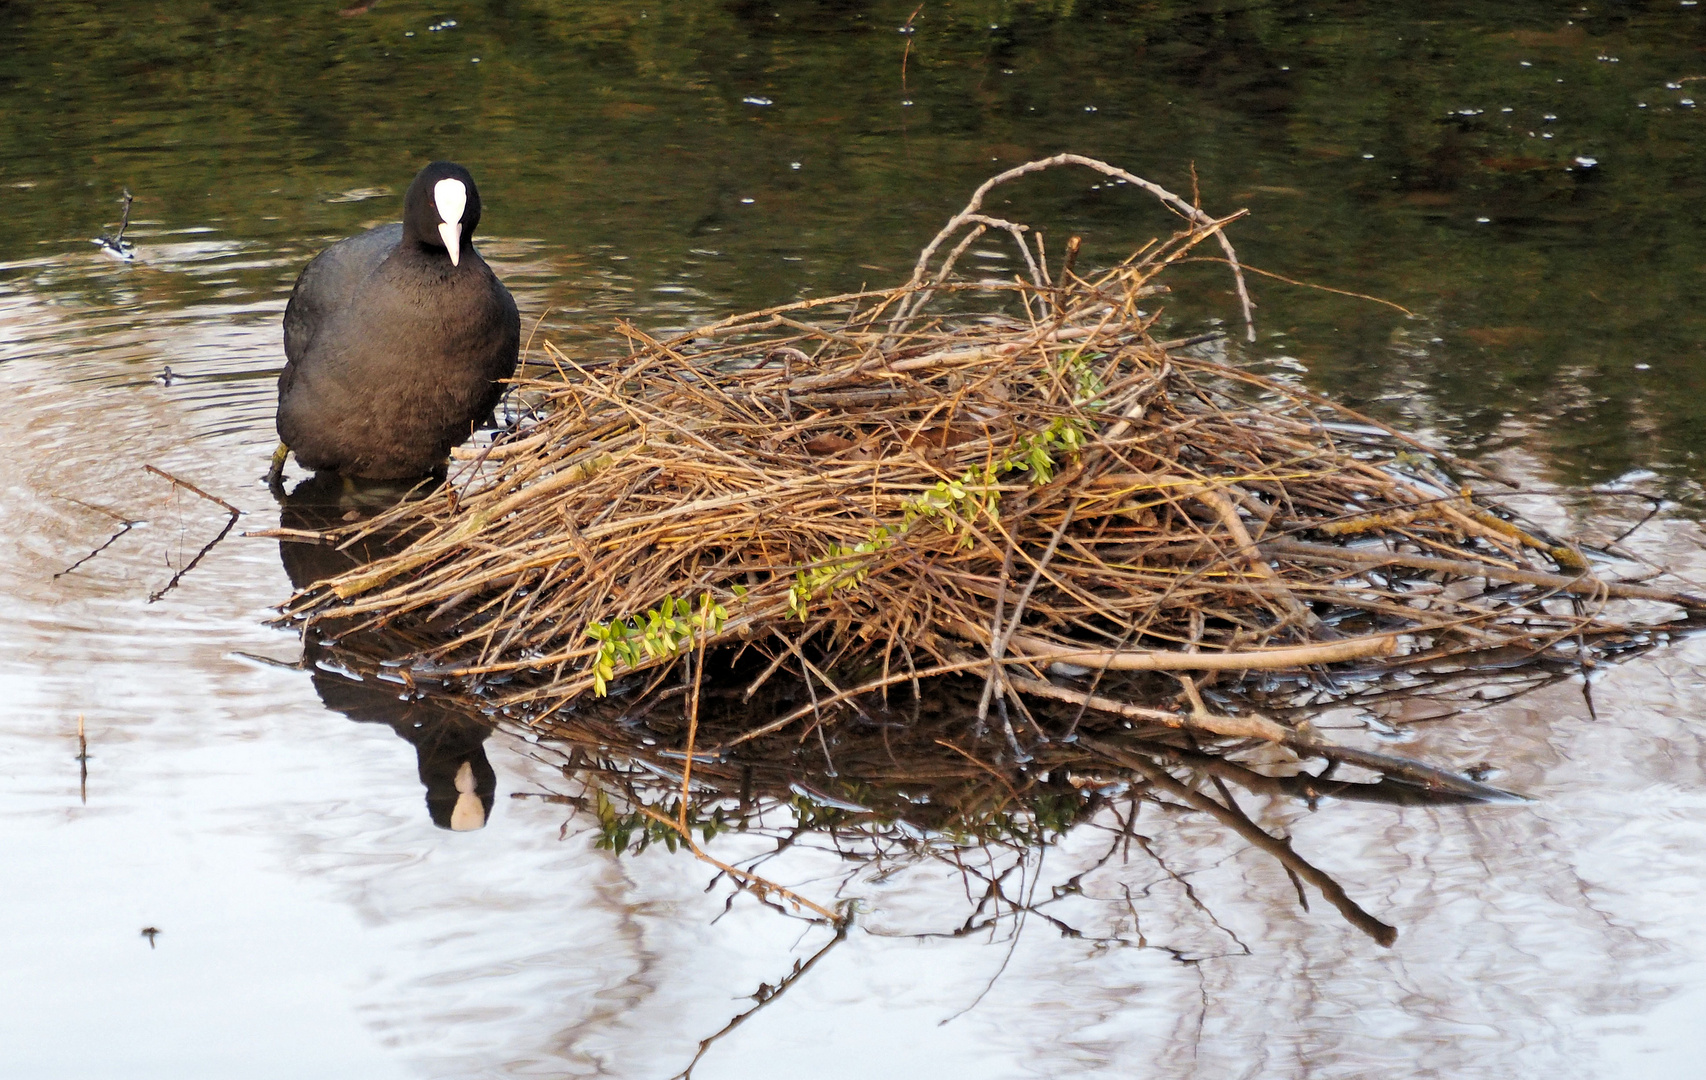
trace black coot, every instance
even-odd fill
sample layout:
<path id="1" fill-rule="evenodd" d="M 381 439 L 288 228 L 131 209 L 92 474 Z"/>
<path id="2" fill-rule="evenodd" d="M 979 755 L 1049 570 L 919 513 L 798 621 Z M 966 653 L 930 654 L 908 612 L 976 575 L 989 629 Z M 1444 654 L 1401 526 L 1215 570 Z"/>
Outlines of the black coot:
<path id="1" fill-rule="evenodd" d="M 482 207 L 471 173 L 451 162 L 432 162 L 417 175 L 405 195 L 403 223 L 379 227 L 328 247 L 310 262 L 299 277 L 284 315 L 285 367 L 279 379 L 278 434 L 303 467 L 373 480 L 424 476 L 442 467 L 450 451 L 489 417 L 518 361 L 519 317 L 513 298 L 471 244 Z M 283 447 L 275 458 L 274 477 L 283 461 Z"/>

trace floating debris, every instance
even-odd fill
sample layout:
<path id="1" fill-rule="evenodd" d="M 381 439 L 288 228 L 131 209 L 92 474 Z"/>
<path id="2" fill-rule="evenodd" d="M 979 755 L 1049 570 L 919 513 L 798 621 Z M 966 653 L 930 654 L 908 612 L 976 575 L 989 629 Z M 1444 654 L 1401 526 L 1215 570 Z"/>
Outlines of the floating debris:
<path id="1" fill-rule="evenodd" d="M 123 210 L 120 225 L 116 233 L 110 236 L 104 235 L 91 239 L 92 243 L 101 248 L 104 253 L 126 262 L 134 260 L 135 248 L 134 243 L 123 238 L 128 225 L 128 220 L 134 197 L 126 187 L 122 195 Z"/>

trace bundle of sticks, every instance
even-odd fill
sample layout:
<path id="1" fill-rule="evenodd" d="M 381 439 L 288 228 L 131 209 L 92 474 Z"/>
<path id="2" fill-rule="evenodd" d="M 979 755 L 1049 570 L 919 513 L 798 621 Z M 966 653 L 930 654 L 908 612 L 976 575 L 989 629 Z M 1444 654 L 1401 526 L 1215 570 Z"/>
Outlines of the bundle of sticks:
<path id="1" fill-rule="evenodd" d="M 545 346 L 548 363 L 517 384 L 536 421 L 461 457 L 449 484 L 364 522 L 298 539 L 350 546 L 392 530 L 410 538 L 390 555 L 299 591 L 286 616 L 335 636 L 382 628 L 408 642 L 407 669 L 484 692 L 495 708 L 542 726 L 586 696 L 659 685 L 686 656 L 737 657 L 749 670 L 749 695 L 781 671 L 803 682 L 810 700 L 779 715 L 755 718 L 738 743 L 951 674 L 982 679 L 975 724 L 997 723 L 1017 759 L 1050 736 L 1034 705 L 1042 700 L 1237 739 L 1317 746 L 1307 732 L 1244 710 L 1209 710 L 1196 691 L 1203 677 L 1231 685 L 1256 673 L 1443 661 L 1472 665 L 1477 654 L 1585 657 L 1595 639 L 1628 631 L 1620 599 L 1706 608 L 1706 599 L 1594 572 L 1598 555 L 1526 524 L 1463 484 L 1464 466 L 1296 385 L 1213 360 L 1200 339 L 1160 340 L 1157 320 L 1170 266 L 1217 250 L 1247 306 L 1242 272 L 1220 219 L 1136 176 L 1095 160 L 1065 154 L 995 176 L 924 250 L 909 281 L 892 290 L 828 297 L 741 315 L 658 341 L 629 325 L 621 355 L 593 360 Z M 1179 216 L 1180 230 L 1107 269 L 1079 272 L 1073 243 L 1051 264 L 1039 235 L 983 209 L 995 186 L 1055 165 L 1085 167 L 1156 196 Z M 1017 246 L 1024 272 L 1001 280 L 958 274 L 962 256 L 986 236 Z M 1167 672 L 1180 707 L 1137 700 L 1129 672 Z"/>

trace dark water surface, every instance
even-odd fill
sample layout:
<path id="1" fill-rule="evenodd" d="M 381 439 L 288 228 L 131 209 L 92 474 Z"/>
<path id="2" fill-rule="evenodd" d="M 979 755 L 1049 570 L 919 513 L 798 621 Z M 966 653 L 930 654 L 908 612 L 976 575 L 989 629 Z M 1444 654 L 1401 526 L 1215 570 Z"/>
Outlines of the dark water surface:
<path id="1" fill-rule="evenodd" d="M 1706 581 L 1697 514 L 1706 463 L 1706 9 L 1697 4 L 1356 4 L 968 3 L 908 3 L 376 3 L 366 10 L 235 2 L 128 5 L 0 0 L 0 537 L 0 920 L 0 1077 L 665 1076 L 825 935 L 712 889 L 705 868 L 677 855 L 614 858 L 556 804 L 510 796 L 562 781 L 534 747 L 510 736 L 424 738 L 314 679 L 244 657 L 298 658 L 296 639 L 263 623 L 290 585 L 273 542 L 231 537 L 157 602 L 148 602 L 226 522 L 222 511 L 141 468 L 168 470 L 243 509 L 242 530 L 277 521 L 264 485 L 283 303 L 299 266 L 326 242 L 388 219 L 421 162 L 451 156 L 474 169 L 486 204 L 481 245 L 541 333 L 579 353 L 612 350 L 618 316 L 654 332 L 740 309 L 900 280 L 926 239 L 992 171 L 1064 149 L 1103 157 L 1184 193 L 1196 182 L 1210 211 L 1252 210 L 1232 237 L 1256 267 L 1393 300 L 1416 314 L 1257 279 L 1259 340 L 1228 345 L 1231 358 L 1278 370 L 1545 484 L 1606 485 L 1672 500 L 1632 541 L 1677 570 Z M 1322 910 L 1300 912 L 1283 873 L 1206 821 L 1150 822 L 1158 855 L 1090 881 L 1076 919 L 1102 945 L 1038 925 L 975 940 L 944 937 L 964 917 L 961 879 L 922 865 L 853 882 L 869 913 L 809 977 L 710 1051 L 695 1077 L 777 1072 L 805 1076 L 1694 1077 L 1706 1046 L 1706 949 L 1693 931 L 1706 889 L 1702 642 L 1686 642 L 1601 675 L 1590 715 L 1579 681 L 1423 724 L 1441 709 L 1323 718 L 1349 740 L 1397 727 L 1404 749 L 1459 768 L 1485 763 L 1537 803 L 1474 809 L 1252 803 L 1402 936 L 1383 951 Z M 1169 222 L 1134 193 L 1064 172 L 1019 184 L 1003 213 L 1086 239 L 1087 262 L 1117 258 Z M 1539 501 L 1531 510 L 1613 534 L 1648 504 L 1613 497 Z M 1212 265 L 1180 292 L 1169 317 L 1192 329 L 1237 315 Z M 480 763 L 483 831 L 448 832 L 459 762 Z M 1045 854 L 1038 881 L 1059 883 L 1103 840 L 1082 829 Z M 121 188 L 135 193 L 127 264 L 88 243 L 116 225 Z M 834 886 L 834 859 L 806 854 L 790 880 Z M 91 742 L 86 804 L 74 759 L 79 714 Z M 993 243 L 973 255 L 997 270 L 1010 258 Z"/>

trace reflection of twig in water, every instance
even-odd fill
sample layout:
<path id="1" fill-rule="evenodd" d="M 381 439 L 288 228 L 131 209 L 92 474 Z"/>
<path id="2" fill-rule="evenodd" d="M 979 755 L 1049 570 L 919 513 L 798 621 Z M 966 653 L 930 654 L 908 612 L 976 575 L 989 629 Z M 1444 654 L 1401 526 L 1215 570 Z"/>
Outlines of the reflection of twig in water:
<path id="1" fill-rule="evenodd" d="M 1320 890 L 1325 898 L 1350 922 L 1380 944 L 1389 947 L 1397 939 L 1396 929 L 1375 919 L 1354 902 L 1331 877 L 1298 856 L 1287 841 L 1275 837 L 1255 825 L 1233 802 L 1229 807 L 1180 782 L 1155 763 L 1098 740 L 1083 739 L 1085 745 L 1143 774 L 1158 788 L 1198 809 L 1205 811 L 1251 843 L 1272 855 L 1284 866 Z"/>
<path id="2" fill-rule="evenodd" d="M 750 871 L 745 871 L 716 859 L 703 852 L 693 838 L 689 822 L 691 779 L 705 656 L 705 632 L 701 628 L 699 648 L 693 664 L 693 681 L 689 703 L 689 727 L 681 781 L 678 817 L 673 821 L 644 806 L 640 807 L 643 813 L 674 828 L 694 855 L 750 887 L 761 898 L 772 892 L 792 903 L 796 909 L 805 906 L 828 919 L 844 932 L 846 919 L 807 899 Z"/>
<path id="3" fill-rule="evenodd" d="M 995 871 L 994 858 L 986 843 L 983 850 L 990 861 L 989 873 L 964 864 L 956 850 L 953 864 L 965 879 L 967 901 L 974 901 L 974 906 L 961 926 L 949 932 L 943 933 L 926 932 L 913 936 L 922 937 L 946 937 L 952 939 L 962 938 L 987 927 L 993 940 L 995 925 L 1003 917 L 999 905 L 1002 900 L 1016 908 L 1001 888 L 1002 882 L 1019 867 L 1018 861 L 1010 864 L 997 875 Z M 969 877 L 975 877 L 986 884 L 982 895 L 973 899 L 969 885 Z M 996 910 L 986 922 L 978 922 L 979 918 L 993 902 Z M 940 853 L 931 851 L 928 855 L 941 861 L 947 861 Z"/>
<path id="4" fill-rule="evenodd" d="M 134 527 L 139 522 L 126 520 L 121 522 L 120 528 L 103 543 L 72 564 L 53 576 L 55 579 L 70 573 L 105 550 Z"/>
<path id="5" fill-rule="evenodd" d="M 1039 847 L 1037 871 L 1032 875 L 1029 893 L 1022 902 L 1008 901 L 1017 913 L 1014 928 L 1009 940 L 1009 946 L 999 966 L 976 996 L 966 1006 L 938 1022 L 937 1026 L 942 1027 L 971 1011 L 984 999 L 1007 968 L 1016 950 L 1028 913 L 1036 911 L 1035 892 L 1041 880 L 1042 862 L 1046 857 L 1047 847 Z M 1050 918 L 1050 922 L 1063 929 L 1069 936 L 1078 937 L 1082 935 L 1058 920 Z M 1024 859 L 1022 854 L 1016 865 L 1023 865 Z M 999 885 L 992 884 L 999 894 Z"/>
<path id="6" fill-rule="evenodd" d="M 846 938 L 849 926 L 847 920 L 837 924 L 835 936 L 805 961 L 796 961 L 793 970 L 774 986 L 762 985 L 754 995 L 758 1002 L 753 1008 L 732 1018 L 723 1028 L 700 1042 L 697 1052 L 685 1068 L 671 1080 L 690 1080 L 693 1070 L 711 1046 L 756 1013 L 775 1000 L 796 983 L 827 953 Z"/>
<path id="7" fill-rule="evenodd" d="M 224 528 L 195 555 L 182 569 L 178 570 L 164 587 L 149 596 L 148 603 L 156 602 L 178 585 L 181 579 L 200 562 L 202 558 L 228 534 L 237 522 L 241 512 L 226 501 L 210 494 L 193 485 L 151 465 L 143 465 L 144 470 L 166 479 L 175 486 L 185 488 L 200 497 L 224 508 L 231 515 Z"/>
<path id="8" fill-rule="evenodd" d="M 623 786 L 627 788 L 627 796 L 639 815 L 674 832 L 691 854 L 719 870 L 718 878 L 726 874 L 735 882 L 737 888 L 748 889 L 761 901 L 781 910 L 786 910 L 771 900 L 772 895 L 783 899 L 797 911 L 803 906 L 835 925 L 843 924 L 850 916 L 836 913 L 748 869 L 743 869 L 715 858 L 704 851 L 693 837 L 686 794 L 690 777 L 686 772 L 675 773 L 636 755 L 633 759 L 643 766 L 646 772 L 672 783 L 679 781 L 682 806 L 675 817 L 670 817 L 645 804 L 632 782 L 632 774 L 623 775 Z M 795 834 L 780 844 L 777 850 L 759 858 L 758 862 L 779 853 L 803 830 L 796 830 Z M 562 797 L 585 810 L 585 798 L 581 797 Z M 700 756 L 689 754 L 685 758 L 690 766 L 693 759 L 708 760 Z M 606 769 L 615 776 L 619 770 Z"/>
<path id="9" fill-rule="evenodd" d="M 1240 949 L 1242 955 L 1248 956 L 1252 954 L 1249 946 L 1229 927 L 1222 923 L 1212 910 L 1201 899 L 1188 879 L 1169 865 L 1154 848 L 1149 838 L 1140 834 L 1134 834 L 1137 844 L 1163 872 L 1180 887 L 1187 900 Z M 1188 959 L 1180 951 L 1164 946 L 1157 946 L 1172 954 L 1180 963 L 1197 963 L 1192 959 Z M 1126 900 L 1130 907 L 1129 887 L 1126 891 Z M 1135 929 L 1136 910 L 1131 907 Z M 1146 944 L 1140 932 L 1140 945 Z"/>
<path id="10" fill-rule="evenodd" d="M 1628 538 L 1643 527 L 1663 510 L 1666 501 L 1661 498 L 1637 492 L 1624 493 L 1620 492 L 1616 494 L 1627 494 L 1647 500 L 1649 505 L 1647 513 L 1621 533 L 1604 545 L 1608 549 L 1612 549 Z M 1604 492 L 1594 492 L 1598 494 L 1608 494 Z"/>
<path id="11" fill-rule="evenodd" d="M 64 500 L 105 515 L 120 524 L 120 528 L 102 544 L 63 570 L 52 576 L 55 580 L 70 573 L 102 552 L 137 525 L 142 523 L 143 519 L 127 519 L 107 509 L 66 496 L 56 496 Z"/>
<path id="12" fill-rule="evenodd" d="M 682 832 L 676 820 L 666 816 L 647 806 L 636 807 L 643 815 L 680 833 L 683 843 L 695 857 L 715 867 L 742 883 L 761 898 L 773 893 L 788 901 L 797 910 L 801 907 L 808 908 L 832 923 L 839 925 L 844 922 L 845 918 L 785 887 L 717 859 L 704 852 L 693 838 L 690 831 Z"/>

